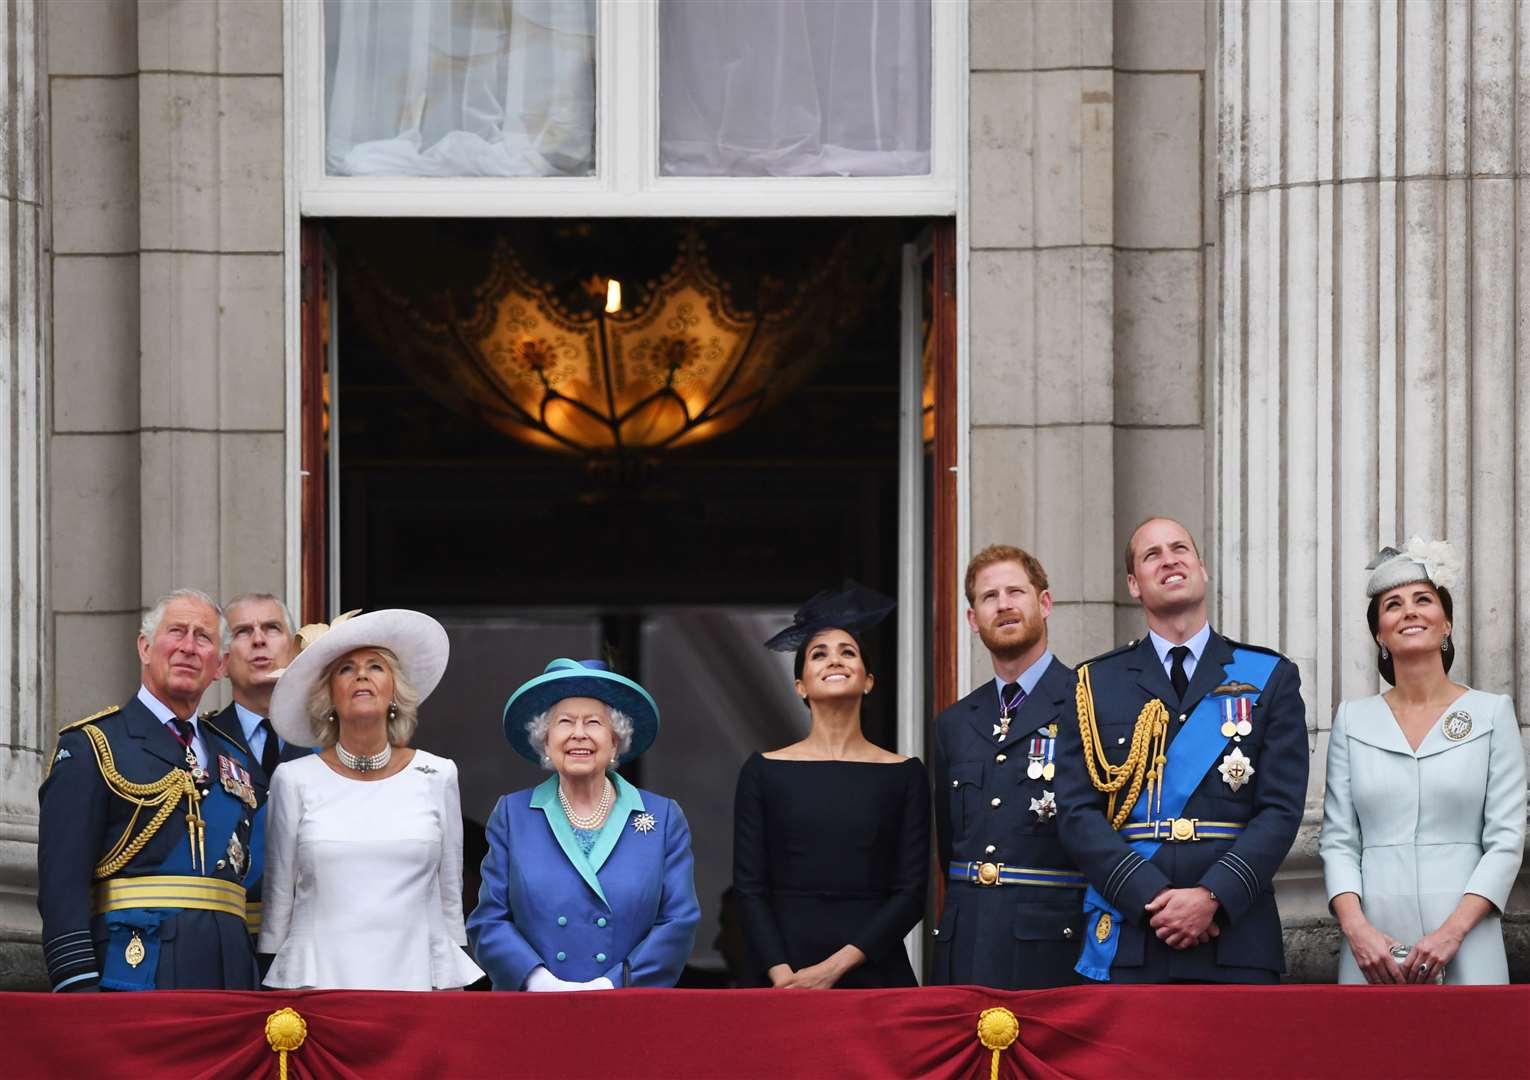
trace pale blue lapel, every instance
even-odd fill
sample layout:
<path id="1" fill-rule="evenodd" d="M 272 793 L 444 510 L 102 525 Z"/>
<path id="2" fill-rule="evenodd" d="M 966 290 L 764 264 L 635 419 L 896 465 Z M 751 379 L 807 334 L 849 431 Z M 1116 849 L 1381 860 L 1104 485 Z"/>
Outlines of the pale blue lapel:
<path id="1" fill-rule="evenodd" d="M 557 798 L 558 779 L 555 775 L 536 787 L 531 795 L 530 806 L 543 811 L 555 839 L 572 866 L 606 906 L 610 907 L 597 876 L 595 867 L 581 849 Z M 610 822 L 608 818 L 608 824 L 594 850 L 599 851 Z"/>
<path id="2" fill-rule="evenodd" d="M 613 774 L 612 779 L 617 791 L 616 799 L 608 818 L 597 837 L 588 857 L 589 862 L 596 872 L 601 869 L 619 840 L 631 814 L 635 812 L 643 812 L 645 808 L 639 790 L 619 776 Z"/>

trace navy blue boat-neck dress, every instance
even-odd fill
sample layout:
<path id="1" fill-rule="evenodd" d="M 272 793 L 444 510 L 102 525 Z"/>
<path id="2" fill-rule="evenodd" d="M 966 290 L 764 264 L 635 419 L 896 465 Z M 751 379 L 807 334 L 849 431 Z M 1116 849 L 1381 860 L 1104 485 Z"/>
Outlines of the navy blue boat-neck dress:
<path id="1" fill-rule="evenodd" d="M 924 914 L 929 862 L 930 799 L 926 767 L 915 757 L 896 763 L 776 760 L 754 753 L 742 767 L 737 785 L 734 825 L 734 882 L 739 918 L 749 943 L 757 979 L 769 986 L 768 969 L 783 962 L 797 970 L 820 962 L 846 945 L 856 945 L 868 958 L 838 981 L 837 988 L 913 987 L 917 981 L 902 940 Z"/>

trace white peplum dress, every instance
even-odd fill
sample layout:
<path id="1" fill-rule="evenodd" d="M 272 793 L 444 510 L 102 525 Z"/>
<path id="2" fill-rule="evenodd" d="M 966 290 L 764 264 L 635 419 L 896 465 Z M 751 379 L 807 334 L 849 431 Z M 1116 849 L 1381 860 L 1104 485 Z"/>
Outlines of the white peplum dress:
<path id="1" fill-rule="evenodd" d="M 276 988 L 424 990 L 458 988 L 474 982 L 483 974 L 460 947 L 466 944 L 462 905 L 462 826 L 456 765 L 450 760 L 418 750 L 407 768 L 381 781 L 362 781 L 339 775 L 317 755 L 287 762 L 275 771 L 269 793 L 260 952 L 276 954 L 264 985 Z"/>

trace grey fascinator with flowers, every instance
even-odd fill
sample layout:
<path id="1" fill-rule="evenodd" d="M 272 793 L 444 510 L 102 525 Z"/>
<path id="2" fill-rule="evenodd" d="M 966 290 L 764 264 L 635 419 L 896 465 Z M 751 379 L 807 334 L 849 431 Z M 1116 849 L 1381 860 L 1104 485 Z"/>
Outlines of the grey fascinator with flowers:
<path id="1" fill-rule="evenodd" d="M 1453 546 L 1444 540 L 1426 540 L 1414 535 L 1402 549 L 1392 546 L 1384 547 L 1366 567 L 1371 573 L 1367 583 L 1367 597 L 1373 598 L 1394 588 L 1416 582 L 1427 581 L 1437 589 L 1453 589 L 1460 580 L 1465 567 L 1462 558 Z"/>

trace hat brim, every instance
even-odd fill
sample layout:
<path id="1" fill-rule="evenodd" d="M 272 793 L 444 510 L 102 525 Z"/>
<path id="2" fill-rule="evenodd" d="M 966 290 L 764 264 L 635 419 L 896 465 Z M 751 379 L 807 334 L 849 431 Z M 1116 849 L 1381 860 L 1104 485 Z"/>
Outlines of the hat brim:
<path id="1" fill-rule="evenodd" d="M 273 728 L 285 742 L 311 748 L 320 742 L 307 712 L 308 697 L 316 684 L 335 660 L 359 648 L 386 648 L 399 658 L 404 677 L 423 701 L 435 690 L 444 674 L 449 656 L 449 640 L 445 630 L 437 620 L 420 612 L 404 609 L 384 609 L 354 616 L 323 633 L 291 662 L 276 684 L 271 697 L 270 718 Z"/>
<path id="2" fill-rule="evenodd" d="M 648 750 L 657 738 L 659 722 L 658 708 L 650 694 L 639 684 L 614 672 L 580 668 L 547 672 L 525 683 L 507 701 L 503 714 L 504 733 L 507 740 L 520 755 L 539 766 L 542 762 L 542 751 L 532 746 L 527 728 L 530 721 L 562 700 L 573 697 L 594 698 L 623 713 L 633 722 L 632 744 L 619 761 L 623 764 L 632 761 Z"/>

